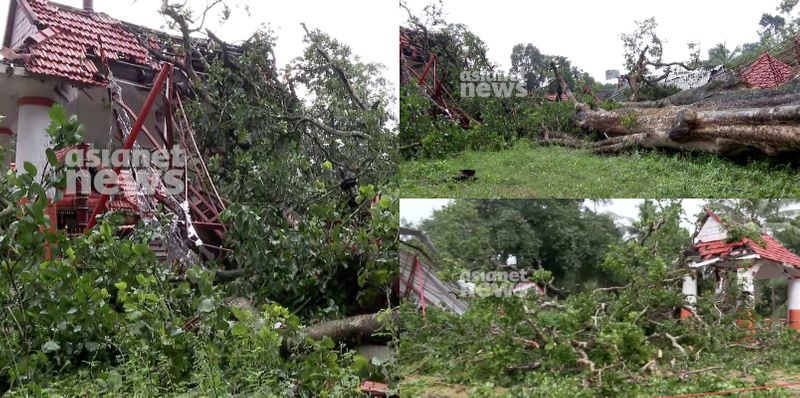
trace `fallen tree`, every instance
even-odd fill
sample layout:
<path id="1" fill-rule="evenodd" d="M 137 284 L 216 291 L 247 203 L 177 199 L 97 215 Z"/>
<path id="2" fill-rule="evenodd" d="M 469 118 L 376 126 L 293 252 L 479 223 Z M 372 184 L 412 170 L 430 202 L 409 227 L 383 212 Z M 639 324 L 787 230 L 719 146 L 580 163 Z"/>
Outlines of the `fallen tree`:
<path id="1" fill-rule="evenodd" d="M 587 148 L 600 153 L 612 153 L 635 147 L 648 148 L 670 148 L 684 151 L 717 153 L 728 157 L 755 151 L 771 156 L 798 152 L 800 148 L 800 81 L 795 80 L 783 86 L 767 89 L 751 89 L 744 87 L 740 81 L 712 82 L 699 88 L 685 91 L 659 101 L 629 102 L 614 110 L 592 110 L 586 105 L 574 100 L 577 108 L 573 121 L 587 133 L 597 133 L 602 139 L 595 141 L 587 140 L 550 132 L 543 132 L 542 141 L 548 144 Z"/>

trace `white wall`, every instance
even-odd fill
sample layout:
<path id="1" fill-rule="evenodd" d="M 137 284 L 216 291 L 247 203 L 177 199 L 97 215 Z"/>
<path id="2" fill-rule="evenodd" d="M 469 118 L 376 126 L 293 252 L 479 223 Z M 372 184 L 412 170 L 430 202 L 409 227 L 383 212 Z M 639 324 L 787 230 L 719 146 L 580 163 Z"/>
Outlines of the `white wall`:
<path id="1" fill-rule="evenodd" d="M 701 242 L 705 242 L 717 240 L 722 240 L 727 238 L 727 233 L 724 228 L 716 219 L 712 217 L 708 217 L 708 218 L 695 239 L 695 243 Z"/>

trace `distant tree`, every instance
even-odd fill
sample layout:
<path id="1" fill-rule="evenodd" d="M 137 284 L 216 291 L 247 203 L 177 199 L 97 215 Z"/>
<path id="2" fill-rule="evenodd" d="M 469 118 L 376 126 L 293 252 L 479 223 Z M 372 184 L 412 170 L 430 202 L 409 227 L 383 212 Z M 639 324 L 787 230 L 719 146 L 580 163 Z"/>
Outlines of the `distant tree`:
<path id="1" fill-rule="evenodd" d="M 695 43 L 687 43 L 691 54 L 688 62 L 662 62 L 663 48 L 663 40 L 656 34 L 657 23 L 654 17 L 641 21 L 636 21 L 637 28 L 630 34 L 619 34 L 625 50 L 625 67 L 629 72 L 626 76 L 631 88 L 631 101 L 640 101 L 640 90 L 642 85 L 655 85 L 666 78 L 677 68 L 691 71 L 699 65 L 699 46 Z M 653 66 L 653 70 L 648 69 Z"/>
<path id="2" fill-rule="evenodd" d="M 472 270 L 490 270 L 506 263 L 507 259 L 512 256 L 516 258 L 518 268 L 542 268 L 552 273 L 558 285 L 575 291 L 585 286 L 603 283 L 604 277 L 598 266 L 603 260 L 609 246 L 620 240 L 621 232 L 614 223 L 612 217 L 606 214 L 597 214 L 584 206 L 582 200 L 485 200 L 475 201 L 457 200 L 453 204 L 434 213 L 431 218 L 422 223 L 421 228 L 429 236 L 445 259 L 445 266 L 450 265 Z"/>
<path id="3" fill-rule="evenodd" d="M 763 13 L 759 22 L 760 28 L 759 35 L 760 33 L 762 43 L 766 43 L 780 41 L 790 38 L 800 32 L 800 14 L 794 12 L 797 8 L 798 0 L 782 0 L 777 9 L 777 14 L 773 14 Z"/>
<path id="4" fill-rule="evenodd" d="M 537 47 L 530 43 L 524 44 L 519 43 L 513 47 L 511 55 L 511 72 L 518 74 L 525 79 L 527 89 L 531 91 L 542 87 L 548 79 L 550 72 L 549 63 L 550 57 L 542 53 Z"/>
<path id="5" fill-rule="evenodd" d="M 443 265 L 446 269 L 459 268 L 473 270 L 494 268 L 497 264 L 493 263 L 494 252 L 491 246 L 491 232 L 484 219 L 480 216 L 474 203 L 469 201 L 457 200 L 434 212 L 431 218 L 421 221 L 420 228 L 431 240 Z"/>
<path id="6" fill-rule="evenodd" d="M 735 58 L 741 53 L 742 49 L 740 46 L 736 46 L 735 48 L 731 49 L 728 48 L 725 42 L 719 43 L 710 49 L 708 51 L 708 55 L 707 64 L 712 66 L 719 65 L 723 65 L 727 64 Z"/>
<path id="7" fill-rule="evenodd" d="M 738 223 L 753 223 L 760 227 L 767 229 L 770 233 L 776 233 L 784 231 L 791 233 L 794 228 L 792 223 L 800 213 L 794 206 L 800 202 L 796 200 L 774 199 L 724 199 L 710 201 L 708 205 L 711 209 L 721 215 L 729 218 Z M 800 233 L 800 229 L 796 232 Z"/>

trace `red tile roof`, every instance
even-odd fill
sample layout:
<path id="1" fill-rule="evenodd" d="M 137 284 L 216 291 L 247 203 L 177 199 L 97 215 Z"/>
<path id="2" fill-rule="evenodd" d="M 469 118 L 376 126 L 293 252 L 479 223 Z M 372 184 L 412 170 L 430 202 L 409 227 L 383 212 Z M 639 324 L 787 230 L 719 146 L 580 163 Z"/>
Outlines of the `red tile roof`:
<path id="1" fill-rule="evenodd" d="M 763 259 L 769 260 L 788 265 L 800 269 L 800 257 L 787 249 L 779 242 L 772 237 L 766 234 L 762 234 L 762 238 L 765 244 L 762 248 L 759 243 L 747 238 L 737 242 L 727 242 L 720 240 L 701 242 L 695 245 L 703 259 L 708 259 L 720 256 L 725 256 L 735 249 L 740 248 L 748 248 Z"/>
<path id="2" fill-rule="evenodd" d="M 766 51 L 759 56 L 757 60 L 742 72 L 742 77 L 750 86 L 762 88 L 768 88 L 778 86 L 787 82 L 794 74 L 792 67 L 771 56 Z"/>
<path id="3" fill-rule="evenodd" d="M 98 73 L 98 69 L 88 56 L 95 55 L 99 58 L 104 57 L 109 60 L 118 60 L 154 68 L 156 65 L 146 49 L 140 45 L 134 35 L 123 27 L 122 23 L 102 13 L 87 11 L 52 3 L 47 0 L 15 0 L 22 2 L 27 2 L 38 21 L 46 26 L 30 37 L 28 49 L 30 56 L 24 65 L 31 73 L 64 79 L 83 84 L 104 86 L 107 82 Z"/>

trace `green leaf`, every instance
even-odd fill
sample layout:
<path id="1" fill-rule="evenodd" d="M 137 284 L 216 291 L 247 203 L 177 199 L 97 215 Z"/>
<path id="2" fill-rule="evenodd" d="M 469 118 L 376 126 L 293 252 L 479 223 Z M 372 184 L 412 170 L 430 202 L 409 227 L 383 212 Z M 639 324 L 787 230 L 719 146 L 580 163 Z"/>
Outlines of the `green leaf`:
<path id="1" fill-rule="evenodd" d="M 48 340 L 47 342 L 43 344 L 42 348 L 42 352 L 47 353 L 55 352 L 61 349 L 60 345 L 56 342 L 52 340 Z"/>
<path id="2" fill-rule="evenodd" d="M 248 334 L 249 332 L 249 328 L 245 325 L 241 323 L 236 323 L 232 328 L 231 332 L 233 336 L 243 336 Z"/>
<path id="3" fill-rule="evenodd" d="M 68 118 L 65 109 L 60 104 L 56 103 L 51 108 L 49 111 L 49 116 L 53 123 L 58 125 L 62 125 L 67 124 Z"/>
<path id="4" fill-rule="evenodd" d="M 55 152 L 52 148 L 47 148 L 46 153 L 47 159 L 50 165 L 54 166 L 57 165 L 58 161 Z"/>
<path id="5" fill-rule="evenodd" d="M 37 174 L 37 168 L 32 163 L 25 161 L 23 166 L 25 171 L 30 175 L 32 176 Z"/>
<path id="6" fill-rule="evenodd" d="M 206 299 L 202 300 L 198 307 L 198 311 L 206 313 L 211 312 L 215 309 L 215 304 L 214 300 L 210 299 Z"/>
<path id="7" fill-rule="evenodd" d="M 353 369 L 357 371 L 362 369 L 368 365 L 369 364 L 369 360 L 365 357 L 357 354 L 353 357 L 353 361 L 352 368 Z"/>
<path id="8" fill-rule="evenodd" d="M 97 351 L 100 346 L 100 344 L 96 342 L 92 341 L 87 341 L 84 346 L 87 350 L 91 352 Z"/>
<path id="9" fill-rule="evenodd" d="M 325 161 L 323 164 L 323 168 L 328 170 L 332 170 L 333 169 L 333 165 L 331 161 Z"/>
<path id="10" fill-rule="evenodd" d="M 118 290 L 123 291 L 127 288 L 127 283 L 123 281 L 122 281 L 115 283 L 115 285 L 114 285 Z"/>

